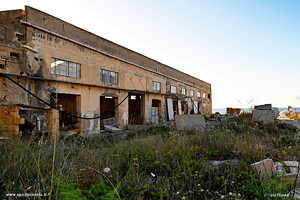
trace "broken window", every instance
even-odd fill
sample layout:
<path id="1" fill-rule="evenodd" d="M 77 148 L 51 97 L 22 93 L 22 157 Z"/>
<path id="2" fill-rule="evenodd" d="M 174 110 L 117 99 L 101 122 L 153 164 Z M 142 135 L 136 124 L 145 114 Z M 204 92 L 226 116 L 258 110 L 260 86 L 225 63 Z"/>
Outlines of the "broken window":
<path id="1" fill-rule="evenodd" d="M 80 70 L 80 64 L 75 63 L 68 61 L 66 61 L 54 58 L 51 58 L 51 73 L 54 74 L 71 77 L 80 78 L 81 75 Z"/>
<path id="2" fill-rule="evenodd" d="M 171 93 L 176 93 L 177 88 L 175 87 L 177 86 L 172 86 L 170 87 L 171 89 Z"/>
<path id="3" fill-rule="evenodd" d="M 114 72 L 106 70 L 101 69 L 100 76 L 101 82 L 111 83 L 116 84 L 118 84 L 118 73 L 116 72 Z"/>
<path id="4" fill-rule="evenodd" d="M 211 97 L 209 93 L 208 95 L 208 99 L 212 98 Z"/>
<path id="5" fill-rule="evenodd" d="M 181 92 L 184 96 L 186 93 L 186 89 L 184 88 L 182 88 Z"/>
<path id="6" fill-rule="evenodd" d="M 14 52 L 10 52 L 10 57 L 17 58 L 20 56 L 18 54 Z"/>
<path id="7" fill-rule="evenodd" d="M 160 83 L 158 82 L 152 81 L 152 90 L 159 91 L 160 91 Z"/>

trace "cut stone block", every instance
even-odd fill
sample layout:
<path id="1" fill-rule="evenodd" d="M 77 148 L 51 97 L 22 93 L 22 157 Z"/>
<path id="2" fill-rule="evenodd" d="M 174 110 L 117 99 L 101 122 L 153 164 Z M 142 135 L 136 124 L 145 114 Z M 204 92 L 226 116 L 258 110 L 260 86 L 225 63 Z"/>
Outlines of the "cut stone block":
<path id="1" fill-rule="evenodd" d="M 175 119 L 176 125 L 177 130 L 193 130 L 202 131 L 204 130 L 206 126 L 204 116 L 202 115 L 175 115 Z"/>
<path id="2" fill-rule="evenodd" d="M 276 171 L 275 166 L 272 160 L 273 159 L 267 159 L 251 164 L 258 173 L 262 175 L 272 176 Z"/>
<path id="3" fill-rule="evenodd" d="M 5 118 L 5 124 L 8 125 L 13 125 L 13 120 L 15 119 L 11 118 L 7 118 L 6 120 Z"/>
<path id="4" fill-rule="evenodd" d="M 239 114 L 241 110 L 240 108 L 235 108 L 227 107 L 226 112 L 227 114 L 231 114 L 235 113 L 239 115 Z"/>
<path id="5" fill-rule="evenodd" d="M 13 124 L 24 124 L 25 122 L 25 118 L 17 118 L 13 120 Z"/>

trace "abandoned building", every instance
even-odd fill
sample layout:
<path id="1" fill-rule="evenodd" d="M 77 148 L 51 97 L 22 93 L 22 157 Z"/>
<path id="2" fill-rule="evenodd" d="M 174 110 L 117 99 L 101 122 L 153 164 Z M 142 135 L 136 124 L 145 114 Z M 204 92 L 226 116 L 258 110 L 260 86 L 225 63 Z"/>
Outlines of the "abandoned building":
<path id="1" fill-rule="evenodd" d="M 120 127 L 132 124 L 160 124 L 174 120 L 175 115 L 203 114 L 210 115 L 212 110 L 212 103 L 211 84 L 208 83 L 112 42 L 34 8 L 25 5 L 25 9 L 0 11 L 0 106 L 17 106 L 19 122 L 13 123 L 15 125 L 25 123 L 20 119 L 24 118 L 29 122 L 36 125 L 34 129 L 40 130 L 48 126 L 47 115 L 59 116 L 59 126 L 76 125 L 77 129 L 93 131 L 99 130 L 101 120 L 107 118 L 114 118 Z M 4 115 L 2 110 L 1 124 L 9 123 Z M 54 113 L 49 106 L 65 112 Z M 20 131 L 15 127 L 11 128 L 15 131 Z"/>

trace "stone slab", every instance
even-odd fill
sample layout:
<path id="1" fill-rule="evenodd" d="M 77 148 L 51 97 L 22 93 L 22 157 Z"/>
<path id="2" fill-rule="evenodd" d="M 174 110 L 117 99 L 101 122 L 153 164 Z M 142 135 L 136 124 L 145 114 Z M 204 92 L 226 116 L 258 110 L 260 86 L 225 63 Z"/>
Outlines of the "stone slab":
<path id="1" fill-rule="evenodd" d="M 298 162 L 296 161 L 284 161 L 282 162 L 275 162 L 274 164 L 277 171 L 277 174 L 280 176 L 284 174 L 287 175 L 293 174 L 297 174 L 298 172 Z M 285 165 L 285 167 L 282 166 Z"/>
<path id="2" fill-rule="evenodd" d="M 284 119 L 280 119 L 279 118 L 280 122 L 293 125 L 294 126 L 298 128 L 299 130 L 300 128 L 300 120 L 296 120 Z"/>
<path id="3" fill-rule="evenodd" d="M 273 161 L 271 160 L 273 159 L 267 159 L 251 164 L 258 173 L 262 175 L 272 176 L 273 173 L 276 172 L 275 166 Z"/>
<path id="4" fill-rule="evenodd" d="M 273 110 L 253 110 L 252 113 L 252 117 L 254 121 L 261 121 L 265 123 L 274 123 L 276 118 L 278 117 L 275 117 L 275 114 Z"/>
<path id="5" fill-rule="evenodd" d="M 254 108 L 254 109 L 259 110 L 272 110 L 272 104 L 265 104 L 263 105 L 256 105 Z"/>
<path id="6" fill-rule="evenodd" d="M 118 132 L 122 132 L 122 129 L 114 127 L 115 126 L 105 125 L 104 124 L 104 129 L 110 131 L 111 132 L 115 132 L 113 133 Z"/>
<path id="7" fill-rule="evenodd" d="M 202 131 L 205 129 L 206 125 L 205 120 L 203 115 L 175 115 L 175 119 L 176 125 L 177 130 L 193 130 Z"/>

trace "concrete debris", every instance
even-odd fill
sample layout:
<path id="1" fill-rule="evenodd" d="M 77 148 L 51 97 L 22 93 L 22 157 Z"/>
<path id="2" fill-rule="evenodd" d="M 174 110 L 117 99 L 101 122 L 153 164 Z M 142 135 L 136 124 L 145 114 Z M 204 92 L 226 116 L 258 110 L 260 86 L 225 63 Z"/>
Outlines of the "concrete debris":
<path id="1" fill-rule="evenodd" d="M 296 120 L 286 119 L 280 119 L 280 122 L 287 124 L 293 125 L 294 126 L 298 128 L 299 130 L 300 128 L 300 120 Z"/>
<path id="2" fill-rule="evenodd" d="M 115 118 L 113 118 L 115 117 L 111 118 L 104 119 L 100 122 L 104 125 L 108 125 L 116 128 L 120 128 L 119 127 Z"/>
<path id="3" fill-rule="evenodd" d="M 300 164 L 296 161 L 284 161 L 282 162 L 275 162 L 275 166 L 277 173 L 280 177 L 282 175 L 297 174 L 298 172 L 298 164 Z"/>
<path id="4" fill-rule="evenodd" d="M 206 127 L 206 125 L 205 120 L 203 115 L 175 115 L 175 119 L 176 125 L 177 130 L 192 130 L 203 131 Z"/>
<path id="5" fill-rule="evenodd" d="M 238 118 L 239 116 L 236 112 L 232 113 L 234 114 L 224 115 L 215 114 L 214 117 L 209 119 L 209 121 L 227 121 L 232 118 L 234 117 Z"/>
<path id="6" fill-rule="evenodd" d="M 299 164 L 297 161 L 293 161 L 273 162 L 272 159 L 267 159 L 251 164 L 260 175 L 266 175 L 269 177 L 275 174 L 277 174 L 277 176 L 281 177 L 281 180 L 287 180 L 291 181 L 294 185 L 299 185 L 300 181 L 300 178 L 298 168 Z"/>
<path id="7" fill-rule="evenodd" d="M 239 161 L 240 160 L 234 159 L 232 160 L 226 160 L 222 161 L 214 160 L 207 160 L 204 164 L 204 169 L 206 169 L 206 170 L 211 168 L 216 169 L 214 168 L 219 168 L 220 166 L 226 162 L 229 163 L 233 166 L 234 166 L 238 165 Z"/>
<path id="8" fill-rule="evenodd" d="M 105 125 L 104 124 L 104 129 L 108 131 L 116 133 L 117 132 L 122 132 L 122 129 L 114 127 L 115 126 Z"/>
<path id="9" fill-rule="evenodd" d="M 297 199 L 300 199 L 300 188 L 296 188 L 289 193 L 287 194 L 290 196 L 292 196 Z"/>
<path id="10" fill-rule="evenodd" d="M 272 104 L 265 104 L 263 105 L 258 105 L 254 107 L 254 109 L 259 110 L 272 110 Z"/>

